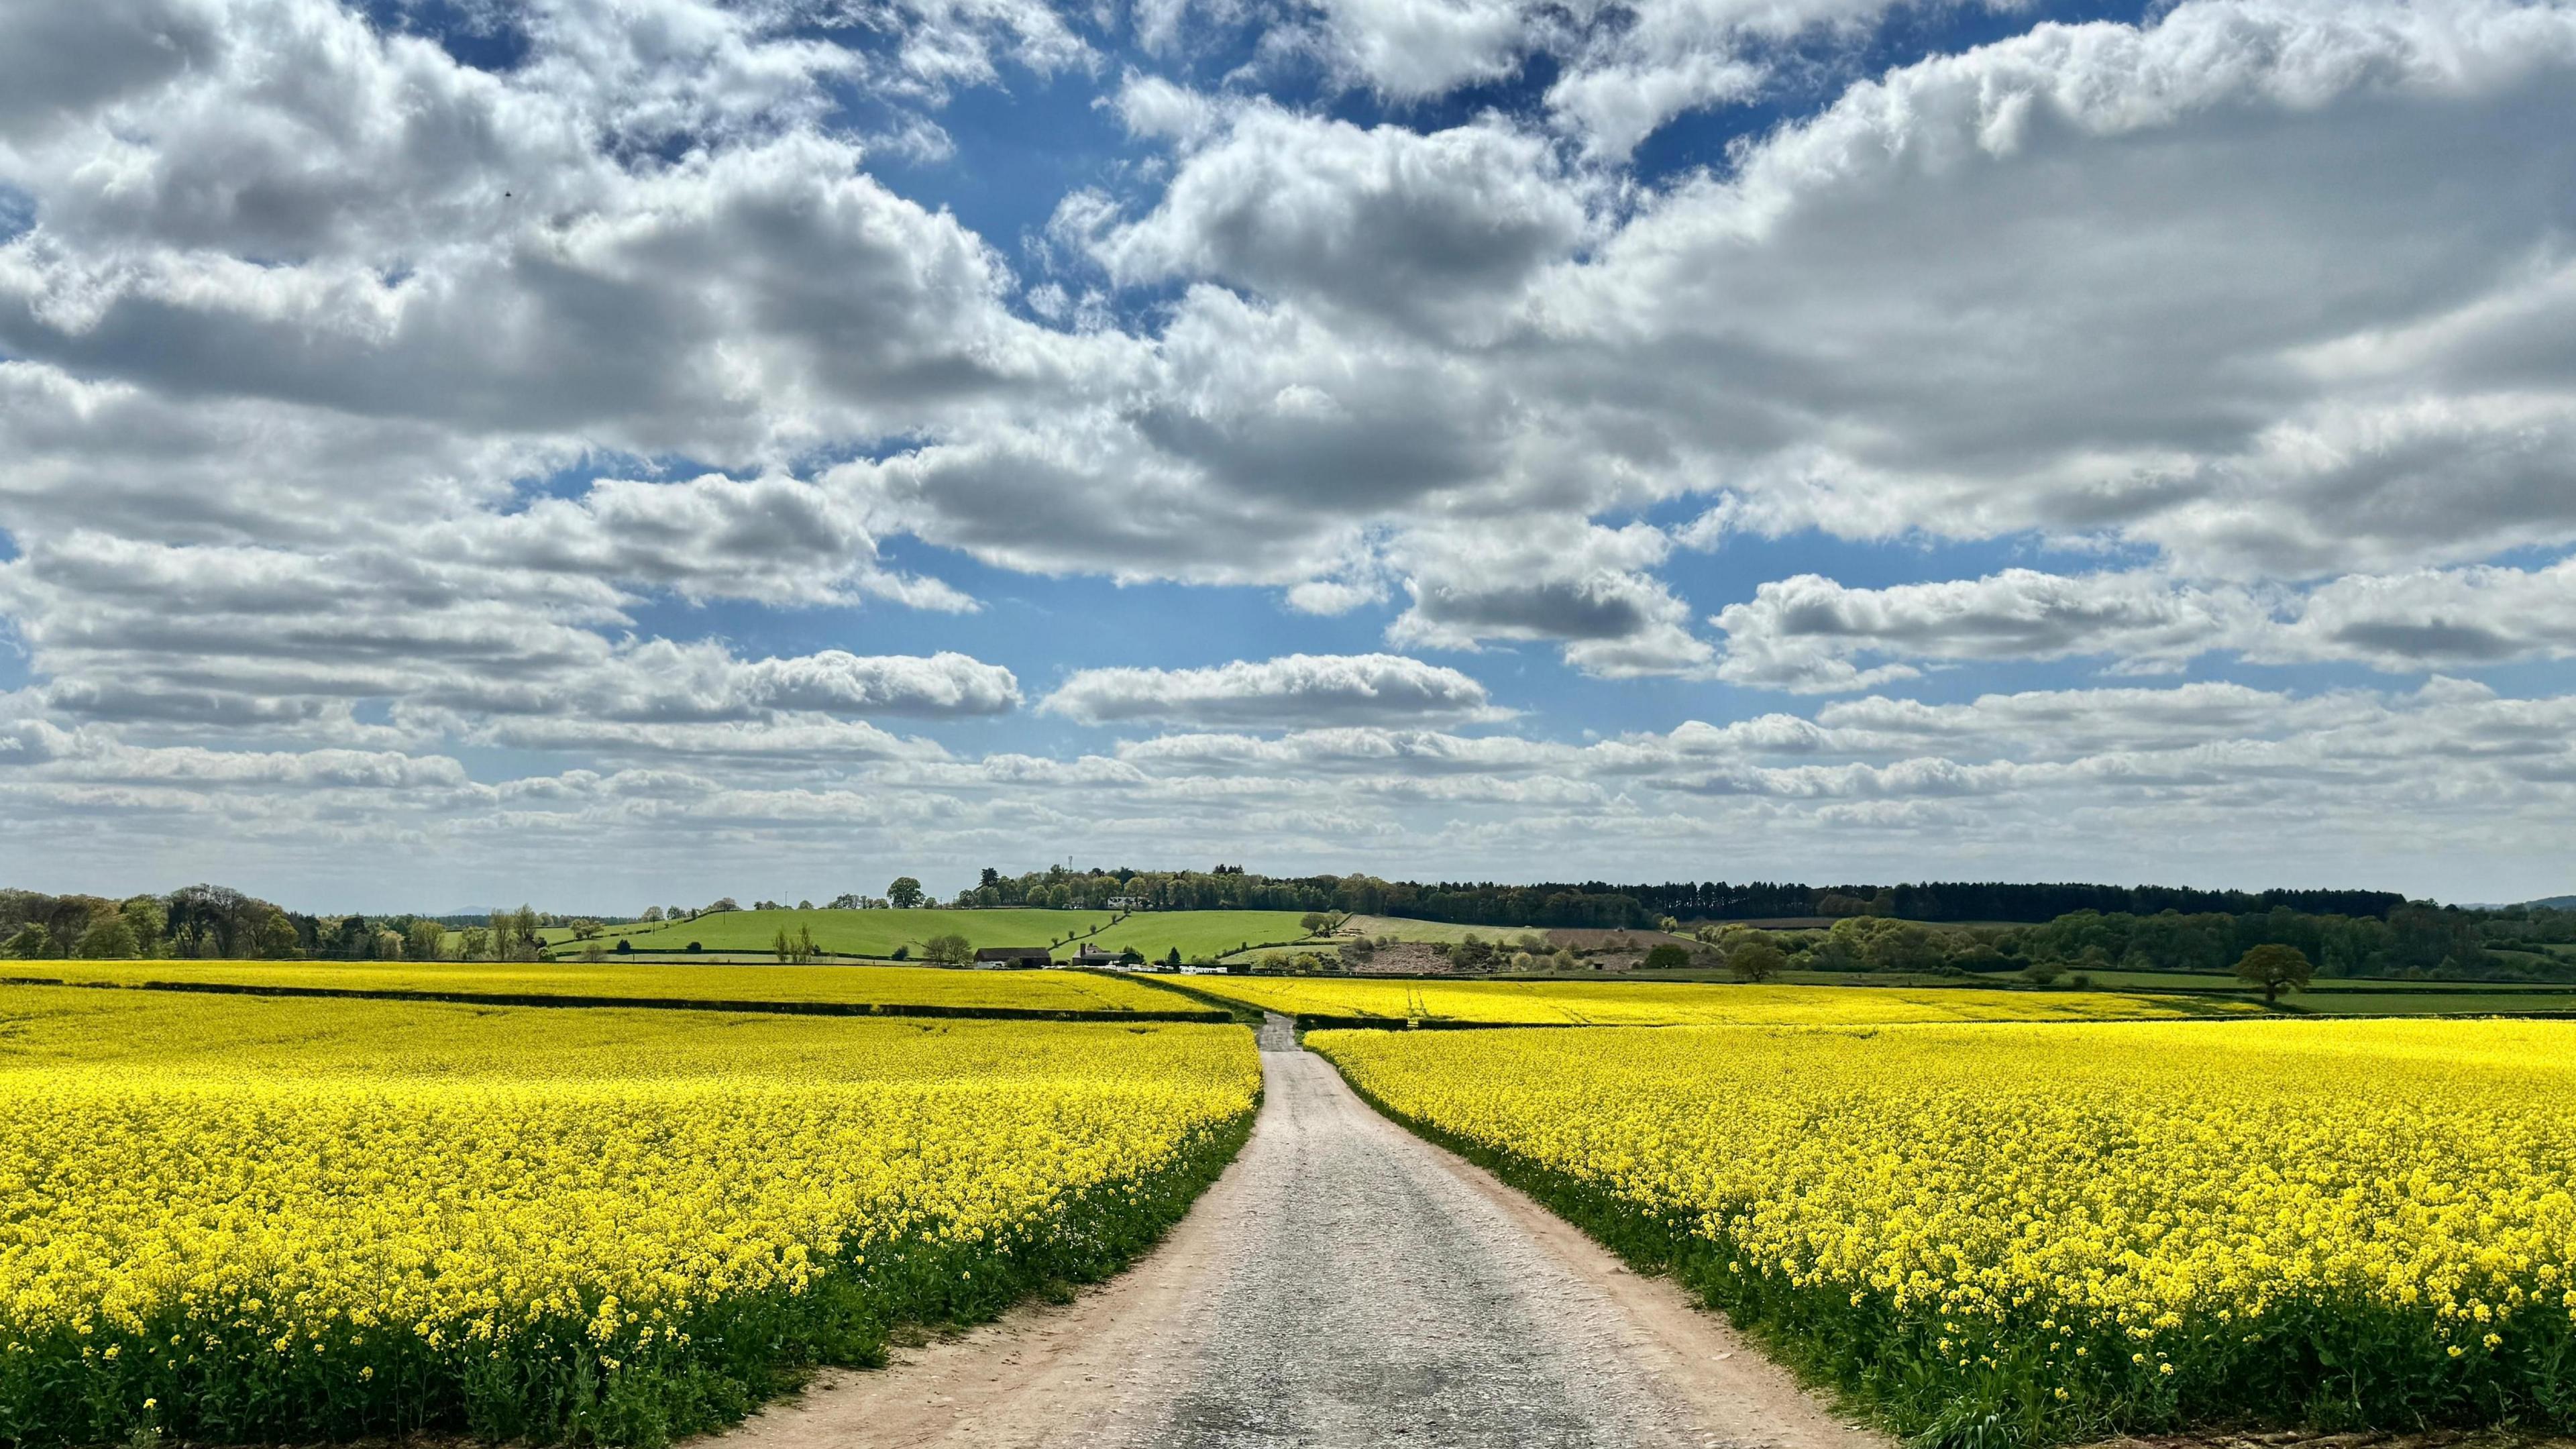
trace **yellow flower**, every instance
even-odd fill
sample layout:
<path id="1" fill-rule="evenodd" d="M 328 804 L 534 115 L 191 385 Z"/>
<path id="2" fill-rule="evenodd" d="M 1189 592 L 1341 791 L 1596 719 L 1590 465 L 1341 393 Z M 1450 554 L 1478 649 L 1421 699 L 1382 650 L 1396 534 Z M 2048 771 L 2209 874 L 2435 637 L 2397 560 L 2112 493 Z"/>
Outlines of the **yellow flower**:
<path id="1" fill-rule="evenodd" d="M 1368 1094 L 1414 1121 L 1655 1221 L 1686 1224 L 1718 1248 L 1736 1282 L 1761 1285 L 1795 1331 L 1802 1301 L 1837 1332 L 1885 1332 L 1877 1352 L 1930 1357 L 1925 1371 L 1968 1389 L 1960 1367 L 2075 1341 L 2071 1357 L 2039 1363 L 2040 1387 L 2075 1389 L 2097 1372 L 2084 1340 L 2130 1343 L 2130 1368 L 2168 1379 L 2238 1345 L 2308 1334 L 2328 1314 L 2384 1314 L 2402 1331 L 2471 1322 L 2501 1355 L 2516 1304 L 2547 1302 L 2576 1318 L 2576 1200 L 2562 1186 L 2576 1177 L 2576 1022 L 2484 1020 L 1986 1023 L 1890 1020 L 1986 1009 L 1971 1000 L 1939 1013 L 1875 991 L 1673 986 L 1633 1008 L 1778 1023 L 1574 1031 L 1314 1032 L 1306 1039 Z M 1444 1011 L 1490 1016 L 1566 1000 L 1549 983 L 1442 983 Z M 1340 1000 L 1365 1010 L 1391 982 L 1226 981 L 1240 999 Z M 1850 1310 L 1886 1305 L 1882 1330 Z"/>
<path id="2" fill-rule="evenodd" d="M 844 1262 L 937 1241 L 996 1257 L 1059 1231 L 1077 1198 L 1108 1214 L 1250 1114 L 1260 1083 L 1251 1034 L 1236 1026 L 938 1022 L 604 1010 L 550 1010 L 3 987 L 12 1026 L 0 1052 L 0 1337 L 40 1342 L 174 1321 L 208 1353 L 246 1340 L 283 1356 L 306 1350 L 295 1371 L 373 1384 L 366 1346 L 405 1336 L 434 1355 L 550 1353 L 567 1338 L 594 1346 L 604 1368 L 690 1348 L 678 1324 L 726 1298 L 809 1294 Z M 124 1340 L 111 1337 L 87 1371 L 106 1375 Z"/>

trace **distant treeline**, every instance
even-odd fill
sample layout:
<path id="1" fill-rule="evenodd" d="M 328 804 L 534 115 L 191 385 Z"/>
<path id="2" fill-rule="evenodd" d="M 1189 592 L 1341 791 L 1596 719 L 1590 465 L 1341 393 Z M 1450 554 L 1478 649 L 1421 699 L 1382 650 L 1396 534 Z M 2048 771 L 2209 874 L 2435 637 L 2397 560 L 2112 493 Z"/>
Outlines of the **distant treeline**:
<path id="1" fill-rule="evenodd" d="M 2549 974 L 2538 960 L 2507 964 L 2488 953 L 2489 925 L 2476 913 L 2410 903 L 2388 913 L 2385 918 L 2300 912 L 2282 907 L 2263 912 L 2144 915 L 2082 911 L 2010 933 L 2014 954 L 2075 966 L 2224 972 L 2255 945 L 2278 943 L 2299 948 L 2324 976 L 2432 976 L 2467 978 L 2512 974 Z"/>
<path id="2" fill-rule="evenodd" d="M 1936 922 L 2044 922 L 2078 911 L 2151 915 L 2162 912 L 2246 914 L 2284 908 L 2298 912 L 2383 919 L 2406 900 L 2395 892 L 2354 890 L 2225 890 L 2070 883 L 1936 882 L 1897 885 L 1686 882 L 1660 884 L 1562 883 L 1523 885 L 1390 881 L 1364 875 L 1269 878 L 1226 865 L 1209 872 L 1054 868 L 1013 877 L 987 868 L 979 885 L 959 892 L 957 906 L 1099 907 L 1113 900 L 1143 900 L 1149 909 L 1238 909 L 1329 910 L 1502 927 L 1639 928 L 1674 919 L 1682 922 L 1875 915 Z"/>
<path id="3" fill-rule="evenodd" d="M 281 958 L 308 955 L 321 937 L 315 918 L 298 918 L 275 905 L 224 887 L 198 884 L 162 896 L 140 895 L 119 900 L 80 894 L 53 895 L 23 890 L 0 890 L 0 950 L 19 959 L 164 957 Z"/>
<path id="4" fill-rule="evenodd" d="M 1775 917 L 1878 915 L 1937 922 L 1989 921 L 2042 922 L 2079 911 L 2151 915 L 2162 912 L 2243 914 L 2284 908 L 2305 913 L 2381 917 L 2407 902 L 2396 892 L 2334 889 L 2205 890 L 2185 887 L 2075 883 L 1929 882 L 1889 886 L 1855 885 L 1816 886 L 1763 882 L 1742 884 L 1686 882 L 1659 886 L 1587 887 L 1632 895 L 1652 911 L 1684 919 L 1736 920 Z"/>
<path id="5" fill-rule="evenodd" d="M 1370 912 L 1470 924 L 1557 926 L 1645 926 L 1666 918 L 1682 921 L 1878 916 L 1937 922 L 2044 922 L 2078 911 L 2148 915 L 2166 911 L 2240 914 L 2285 908 L 2305 913 L 2383 917 L 2406 902 L 2398 893 L 2354 890 L 2217 891 L 2175 887 L 2065 883 L 1931 882 L 1887 886 L 1852 884 L 1821 886 L 1766 882 L 1716 882 L 1616 885 L 1599 882 L 1531 885 L 1383 883 L 1385 904 Z"/>
<path id="6" fill-rule="evenodd" d="M 540 927 L 572 923 L 566 918 L 526 909 L 447 917 L 408 914 L 313 915 L 289 910 L 229 887 L 200 884 L 169 893 L 116 899 L 79 894 L 58 895 L 0 888 L 0 956 L 23 960 L 148 958 L 401 960 L 462 959 L 536 960 L 541 952 Z M 450 940 L 450 924 L 463 926 L 462 936 Z"/>
<path id="7" fill-rule="evenodd" d="M 2576 942 L 2576 911 L 2537 909 L 2470 910 L 2406 903 L 2383 918 L 2302 912 L 2283 907 L 2260 912 L 2131 914 L 2079 911 L 2036 925 L 1934 925 L 1877 915 L 1843 918 L 1825 929 L 1768 930 L 1741 924 L 1702 923 L 1695 932 L 1714 958 L 1697 964 L 1735 964 L 1737 953 L 1757 944 L 1788 968 L 1823 971 L 1970 974 L 2020 971 L 2033 981 L 2106 970 L 2229 973 L 2249 949 L 2269 945 L 2293 946 L 2326 977 L 2552 981 L 2576 981 L 2576 961 L 2545 947 Z"/>

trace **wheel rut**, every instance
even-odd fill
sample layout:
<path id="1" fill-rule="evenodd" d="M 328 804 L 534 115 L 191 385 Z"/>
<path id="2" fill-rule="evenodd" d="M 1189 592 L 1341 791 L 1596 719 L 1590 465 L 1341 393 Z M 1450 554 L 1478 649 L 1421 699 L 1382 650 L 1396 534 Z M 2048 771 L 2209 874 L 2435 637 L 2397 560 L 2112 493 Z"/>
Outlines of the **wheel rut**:
<path id="1" fill-rule="evenodd" d="M 1272 1017 L 1261 1031 L 1265 1100 L 1246 1149 L 1163 1244 L 1126 1273 L 1061 1307 L 1030 1307 L 951 1340 L 899 1352 L 886 1371 L 826 1373 L 800 1400 L 774 1407 L 711 1444 L 727 1449 L 856 1449 L 860 1446 L 1006 1446 L 1010 1449 L 1339 1449 L 1343 1446 L 1527 1446 L 1562 1449 L 1724 1445 L 1752 1449 L 1887 1449 L 1888 1440 L 1838 1421 L 1714 1316 L 1695 1310 L 1672 1284 L 1633 1275 L 1598 1245 L 1480 1169 L 1386 1121 L 1359 1100 L 1325 1061 L 1299 1049 L 1286 1018 Z"/>

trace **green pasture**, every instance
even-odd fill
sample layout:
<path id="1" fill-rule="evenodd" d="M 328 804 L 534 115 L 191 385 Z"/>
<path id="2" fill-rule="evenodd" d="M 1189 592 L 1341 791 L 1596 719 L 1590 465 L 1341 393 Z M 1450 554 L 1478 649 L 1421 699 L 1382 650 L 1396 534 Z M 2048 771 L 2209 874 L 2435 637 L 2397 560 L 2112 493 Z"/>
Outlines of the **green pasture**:
<path id="1" fill-rule="evenodd" d="M 610 927 L 595 942 L 612 954 L 622 939 L 637 953 L 684 952 L 694 940 L 704 953 L 767 953 L 782 928 L 792 937 L 809 928 L 819 949 L 837 955 L 888 958 L 900 947 L 916 960 L 931 937 L 948 934 L 963 935 L 972 947 L 1054 946 L 1058 959 L 1068 959 L 1085 943 L 1119 951 L 1131 947 L 1159 959 L 1176 945 L 1187 960 L 1229 954 L 1243 945 L 1300 941 L 1306 936 L 1300 911 L 1201 911 L 1133 913 L 1123 918 L 1105 910 L 996 909 L 832 910 L 739 911 L 705 915 L 694 920 Z M 557 949 L 578 948 L 568 930 L 548 929 L 545 938 Z"/>
<path id="2" fill-rule="evenodd" d="M 1091 944 L 1114 950 L 1133 948 L 1154 961 L 1177 947 L 1185 960 L 1228 956 L 1246 945 L 1280 944 L 1305 940 L 1307 933 L 1301 922 L 1304 912 L 1239 910 L 1213 911 L 1136 912 L 1095 935 L 1065 945 L 1055 953 L 1059 959 L 1070 958 L 1080 945 Z M 1101 914 L 1077 912 L 1033 912 L 1029 915 L 1065 917 Z M 962 915 L 1007 913 L 958 912 Z"/>
<path id="3" fill-rule="evenodd" d="M 1452 943 L 1462 941 L 1471 935 L 1490 943 L 1506 944 L 1524 935 L 1546 936 L 1546 927 L 1467 925 L 1380 916 L 1355 915 L 1347 919 L 1341 934 L 1345 936 L 1361 936 L 1372 940 L 1387 938 L 1405 942 Z M 1635 935 L 1661 937 L 1656 933 L 1641 929 Z"/>
<path id="4" fill-rule="evenodd" d="M 1472 933 L 1489 942 L 1509 932 L 1509 928 L 1463 925 L 1384 916 L 1354 915 L 1347 919 L 1340 934 L 1372 939 L 1391 938 L 1396 940 L 1441 943 L 1458 942 Z"/>
<path id="5" fill-rule="evenodd" d="M 795 910 L 719 912 L 690 920 L 608 928 L 597 941 L 612 952 L 618 939 L 629 941 L 635 951 L 684 951 L 691 940 L 707 951 L 768 952 L 781 928 L 793 936 L 810 927 L 818 949 L 835 954 L 886 958 L 902 947 L 917 959 L 925 942 L 938 935 L 962 934 L 974 948 L 1047 945 L 1106 925 L 1116 917 L 1108 911 L 1030 909 L 956 910 Z M 557 947 L 571 944 L 571 932 L 549 930 L 546 938 Z"/>
<path id="6" fill-rule="evenodd" d="M 2562 943 L 2530 943 L 2525 944 L 2489 946 L 2490 952 L 2509 958 L 2522 958 L 2514 963 L 2523 969 L 2544 972 L 2560 970 L 2572 959 L 2576 959 L 2576 944 Z"/>
<path id="7" fill-rule="evenodd" d="M 1238 952 L 1219 958 L 1228 964 L 1247 964 L 1257 969 L 1274 964 L 1283 966 L 1288 960 L 1302 956 L 1319 956 L 1328 962 L 1337 961 L 1339 953 L 1337 947 L 1326 940 L 1286 946 L 1256 947 L 1248 952 Z"/>

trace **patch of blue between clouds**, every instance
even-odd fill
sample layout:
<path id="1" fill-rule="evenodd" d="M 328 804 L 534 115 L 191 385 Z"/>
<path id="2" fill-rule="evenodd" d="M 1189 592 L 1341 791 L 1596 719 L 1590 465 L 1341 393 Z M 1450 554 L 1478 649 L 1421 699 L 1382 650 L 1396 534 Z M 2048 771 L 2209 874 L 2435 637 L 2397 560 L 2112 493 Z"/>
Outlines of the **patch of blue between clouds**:
<path id="1" fill-rule="evenodd" d="M 1866 30 L 1819 26 L 1781 43 L 1747 42 L 1744 58 L 1765 68 L 1770 77 L 1759 96 L 1688 111 L 1649 136 L 1632 157 L 1630 170 L 1650 186 L 1701 168 L 1724 169 L 1730 144 L 1815 113 L 1854 82 L 1934 55 L 1954 54 L 2022 34 L 2043 23 L 2146 22 L 2159 7 L 2144 0 L 2067 0 L 2053 5 L 1899 4 Z M 1281 106 L 1366 127 L 1397 125 L 1423 133 L 1454 128 L 1496 113 L 1536 127 L 1545 119 L 1545 95 L 1563 74 L 1558 57 L 1541 51 L 1524 55 L 1508 74 L 1422 99 L 1390 99 L 1334 75 L 1312 57 L 1261 51 L 1264 29 L 1249 24 L 1206 38 L 1185 56 L 1147 55 L 1104 34 L 1088 37 L 1112 58 L 1103 71 L 1157 75 L 1208 93 L 1260 95 Z M 957 159 L 936 169 L 983 172 L 1013 189 L 1026 179 L 1052 179 L 1060 184 L 997 192 L 1018 213 L 1017 224 L 984 233 L 997 243 L 1051 212 L 1054 197 L 1083 184 L 1116 185 L 1120 163 L 1151 151 L 1128 140 L 1105 99 L 1112 91 L 1077 70 L 1045 78 L 1011 76 L 1000 93 L 990 88 L 966 91 L 938 118 L 958 145 Z M 1045 122 L 1049 129 L 1035 136 L 1016 125 L 995 129 L 996 120 Z M 959 202 L 957 212 L 971 221 L 977 209 Z"/>
<path id="2" fill-rule="evenodd" d="M 1424 99 L 1395 102 L 1334 76 L 1315 58 L 1261 49 L 1266 30 L 1260 22 L 1203 32 L 1185 55 L 1148 55 L 1124 35 L 1075 24 L 1105 57 L 1096 74 L 1078 67 L 1042 74 L 1005 61 L 996 84 L 961 88 L 945 104 L 924 108 L 859 85 L 838 85 L 831 127 L 864 137 L 896 135 L 913 116 L 938 124 L 955 148 L 951 156 L 920 156 L 884 144 L 870 150 L 866 168 L 888 187 L 926 207 L 946 210 L 1006 255 L 1029 288 L 1055 281 L 1077 298 L 1088 289 L 1106 296 L 1110 323 L 1134 332 L 1154 333 L 1188 284 L 1178 278 L 1136 288 L 1111 288 L 1080 259 L 1049 253 L 1043 232 L 1059 201 L 1079 189 L 1097 188 L 1116 198 L 1131 218 L 1152 208 L 1166 169 L 1160 145 L 1129 138 L 1110 101 L 1123 74 L 1157 75 L 1206 92 L 1261 95 L 1282 106 L 1367 127 L 1392 124 L 1428 133 L 1499 113 L 1536 128 L 1544 124 L 1544 95 L 1562 74 L 1555 55 L 1529 53 L 1505 76 Z M 1625 169 L 1647 187 L 1666 187 L 1701 171 L 1725 172 L 1731 146 L 1817 112 L 1853 81 L 1934 55 L 1958 53 L 2051 23 L 2143 22 L 2156 8 L 2139 0 L 2071 0 L 2048 6 L 1933 4 L 1897 6 L 1864 33 L 1822 27 L 1782 43 L 1753 45 L 1745 54 L 1772 75 L 1756 98 L 1698 109 L 1673 119 L 1641 142 Z M 808 28 L 800 32 L 892 60 L 892 38 L 861 28 Z M 1024 292 L 1022 310 L 1040 316 Z"/>
<path id="3" fill-rule="evenodd" d="M 793 656 L 836 648 L 860 655 L 960 652 L 1014 671 L 1027 704 L 1009 715 L 965 719 L 879 719 L 894 733 L 927 737 L 964 756 L 1013 751 L 1058 756 L 1107 751 L 1115 739 L 1189 727 L 1137 723 L 1092 728 L 1035 711 L 1035 704 L 1075 670 L 1112 667 L 1184 669 L 1291 654 L 1407 653 L 1469 673 L 1519 717 L 1507 725 L 1462 727 L 1466 733 L 1507 732 L 1568 742 L 1627 733 L 1661 733 L 1691 719 L 1719 725 L 1772 713 L 1810 715 L 1842 695 L 1803 695 L 1700 678 L 1597 679 L 1565 665 L 1553 642 L 1498 643 L 1476 651 L 1393 648 L 1383 631 L 1406 604 L 1402 594 L 1334 617 L 1298 614 L 1270 587 L 1115 582 L 1095 576 L 1052 577 L 1011 572 L 907 537 L 881 545 L 888 568 L 942 579 L 983 603 L 974 614 L 948 614 L 874 600 L 852 606 L 784 609 L 750 602 L 655 598 L 631 610 L 639 636 L 721 641 L 743 657 Z M 1719 642 L 1709 617 L 1769 580 L 1812 571 L 1859 589 L 1974 578 L 2015 566 L 2070 573 L 2136 565 L 2146 558 L 2053 548 L 2033 535 L 1967 543 L 1918 540 L 1852 541 L 1807 531 L 1775 539 L 1737 537 L 1708 552 L 1677 550 L 1661 573 L 1691 608 L 1693 631 Z M 1922 674 L 1873 690 L 1938 705 L 2027 691 L 2170 687 L 2189 681 L 2223 680 L 2304 697 L 2336 691 L 2396 694 L 2419 686 L 2430 671 L 2393 675 L 2351 663 L 2255 665 L 2215 652 L 2164 674 L 2121 673 L 2116 660 L 1915 662 Z M 2537 662 L 2449 671 L 2517 697 L 2564 690 L 2566 666 Z"/>
<path id="4" fill-rule="evenodd" d="M 1109 290 L 1077 257 L 1050 257 L 1044 231 L 1062 198 L 1093 186 L 1117 195 L 1132 192 L 1131 179 L 1150 153 L 1132 143 L 1092 77 L 1077 70 L 1043 75 L 1015 65 L 1005 67 L 1002 85 L 961 91 L 946 107 L 922 113 L 943 130 L 955 147 L 954 156 L 926 157 L 882 144 L 868 151 L 867 171 L 890 189 L 925 208 L 947 211 L 1011 261 L 1017 274 L 1027 281 L 1058 280 L 1077 296 L 1088 284 Z M 904 114 L 854 87 L 840 87 L 836 126 L 865 137 L 900 125 Z M 1148 326 L 1180 294 L 1179 284 L 1121 292 L 1111 297 L 1113 323 L 1130 329 Z"/>
<path id="5" fill-rule="evenodd" d="M 2143 23 L 2165 6 L 2129 0 L 2076 0 L 2072 3 L 2027 6 L 1951 4 L 1901 5 L 1887 12 L 1857 45 L 1849 32 L 1814 29 L 1784 44 L 1754 47 L 1744 57 L 1770 70 L 1765 89 L 1750 101 L 1688 111 L 1643 140 L 1631 158 L 1631 170 L 1646 185 L 1659 185 L 1703 168 L 1721 174 L 1729 170 L 1729 147 L 1740 140 L 1761 136 L 1821 111 L 1852 84 L 1934 56 L 1958 54 L 2027 33 L 2042 24 Z"/>
<path id="6" fill-rule="evenodd" d="M 495 74 L 505 74 L 518 68 L 531 52 L 532 40 L 513 7 L 482 0 L 362 0 L 357 8 L 379 32 L 424 37 L 439 45 L 457 64 Z"/>
<path id="7" fill-rule="evenodd" d="M 2139 0 L 2076 0 L 2045 6 L 1934 4 L 1896 6 L 1865 33 L 1820 26 L 1782 42 L 1747 41 L 1741 58 L 1764 68 L 1769 78 L 1756 96 L 1685 111 L 1645 138 L 1629 157 L 1628 172 L 1652 188 L 1702 170 L 1723 173 L 1730 168 L 1730 146 L 1818 113 L 1854 82 L 1937 55 L 1956 54 L 2027 32 L 2042 23 L 2143 22 L 2157 7 Z M 1563 74 L 1557 56 L 1534 52 L 1506 76 L 1416 101 L 1388 101 L 1365 89 L 1332 86 L 1319 70 L 1302 76 L 1264 77 L 1263 91 L 1275 100 L 1366 127 L 1390 123 L 1425 133 L 1465 125 L 1499 113 L 1537 129 L 1545 122 L 1545 95 Z"/>
<path id="8" fill-rule="evenodd" d="M 1106 667 L 1194 668 L 1297 652 L 1341 654 L 1380 651 L 1388 607 L 1324 619 L 1287 612 L 1276 589 L 1155 583 L 1121 584 L 1095 576 L 1046 577 L 997 569 L 908 538 L 894 538 L 881 547 L 888 568 L 938 577 L 982 602 L 977 613 L 952 614 L 872 600 L 856 606 L 784 609 L 738 601 L 689 602 L 665 596 L 630 610 L 639 636 L 723 641 L 744 657 L 791 656 L 836 648 L 860 655 L 960 652 L 1013 670 L 1025 697 L 1024 708 L 1004 716 L 950 720 L 883 717 L 874 722 L 895 733 L 928 737 L 963 755 L 1005 751 L 1060 755 L 1102 751 L 1116 735 L 1151 732 L 1144 727 L 1091 728 L 1036 711 L 1034 705 L 1075 670 Z"/>
<path id="9" fill-rule="evenodd" d="M 31 656 L 15 621 L 4 613 L 0 613 L 0 692 L 14 691 L 25 687 L 33 681 Z M 12 562 L 19 557 L 20 551 L 11 533 L 0 528 L 0 565 Z"/>
<path id="10" fill-rule="evenodd" d="M 34 196 L 21 189 L 0 181 L 0 245 L 5 245 L 32 230 L 36 224 L 38 208 Z"/>
<path id="11" fill-rule="evenodd" d="M 542 499 L 573 500 L 585 496 L 594 484 L 604 479 L 633 479 L 669 483 L 715 474 L 741 479 L 755 476 L 758 470 L 731 470 L 679 456 L 651 458 L 600 450 L 549 473 L 514 479 L 512 499 L 495 511 L 504 515 L 520 514 Z"/>

